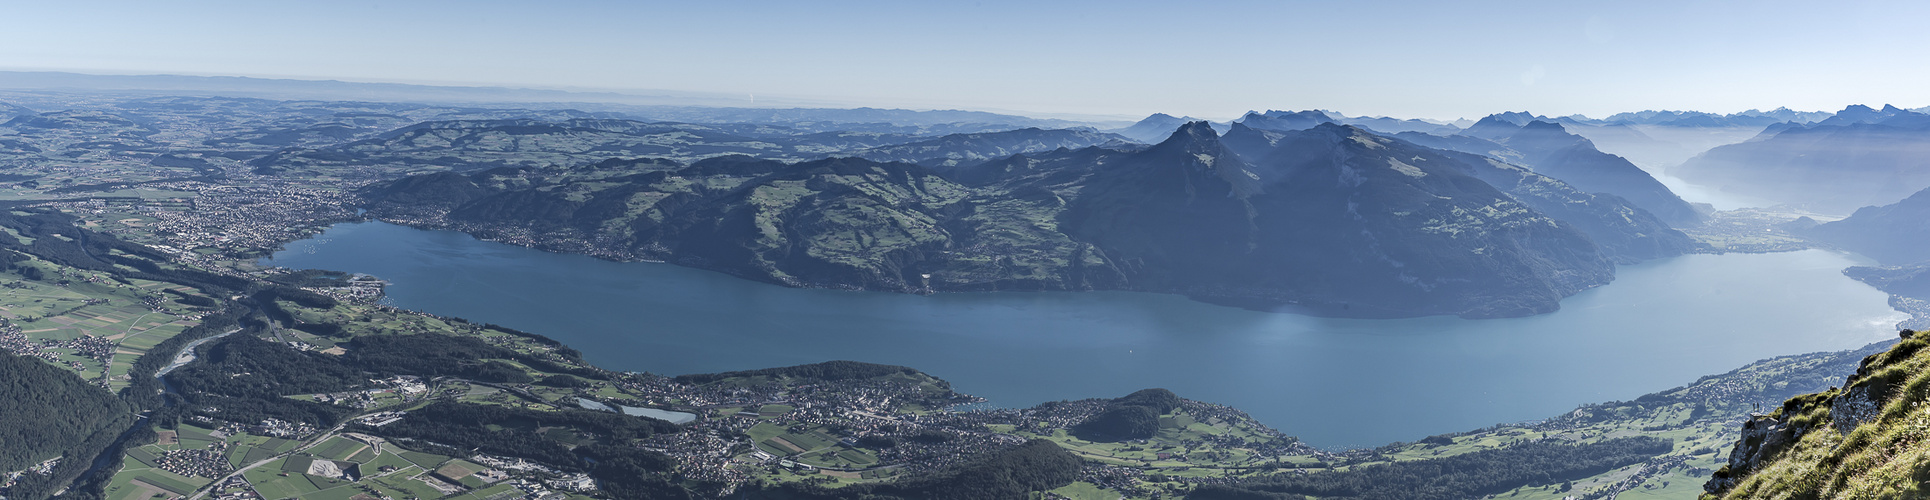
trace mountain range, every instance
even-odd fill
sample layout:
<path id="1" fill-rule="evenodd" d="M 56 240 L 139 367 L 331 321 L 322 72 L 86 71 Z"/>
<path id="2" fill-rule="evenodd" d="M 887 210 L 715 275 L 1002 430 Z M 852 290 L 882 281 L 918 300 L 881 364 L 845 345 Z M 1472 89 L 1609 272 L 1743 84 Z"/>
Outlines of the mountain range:
<path id="1" fill-rule="evenodd" d="M 1887 106 L 1879 110 L 1857 104 L 1815 124 L 1785 123 L 1772 126 L 1746 142 L 1716 147 L 1669 171 L 1687 181 L 1775 203 L 1794 204 L 1825 214 L 1847 214 L 1863 206 L 1890 204 L 1930 186 L 1930 115 Z"/>
<path id="2" fill-rule="evenodd" d="M 1077 149 L 1099 146 L 1117 149 L 1139 147 L 1139 143 L 1120 135 L 1097 132 L 1087 129 L 1065 129 L 1043 130 L 1036 127 L 1009 131 L 949 135 L 901 144 L 873 147 L 841 154 L 877 161 L 916 163 L 931 167 L 953 167 L 966 166 L 1020 154 L 1066 149 Z"/>
<path id="3" fill-rule="evenodd" d="M 997 290 L 1128 290 L 1178 294 L 1225 305 L 1346 317 L 1514 317 L 1553 311 L 1564 297 L 1612 281 L 1616 266 L 1706 250 L 1682 232 L 1703 216 L 1600 137 L 1683 146 L 1662 133 L 1717 137 L 1757 127 L 1760 156 L 1874 183 L 1880 174 L 1803 157 L 1907 142 L 1930 121 L 1912 110 L 1854 107 L 1831 114 L 1640 112 L 1599 120 L 1509 112 L 1453 125 L 1317 111 L 1257 111 L 1224 125 L 1161 114 L 1114 132 L 975 112 L 781 109 L 618 111 L 188 97 L 120 97 L 110 106 L 48 107 L 47 98 L 0 109 L 0 187 L 15 197 L 0 266 L 21 286 L 89 297 L 1 324 L 7 349 L 37 349 L 42 358 L 0 353 L 14 393 L 0 471 L 52 468 L 18 475 L 7 496 L 36 499 L 64 489 L 78 496 L 150 496 L 173 484 L 146 466 L 203 456 L 204 442 L 231 446 L 210 460 L 260 464 L 248 479 L 326 487 L 276 455 L 340 455 L 326 461 L 459 473 L 479 452 L 581 469 L 611 498 L 672 498 L 715 485 L 656 449 L 705 442 L 674 455 L 758 474 L 801 463 L 870 464 L 844 489 L 818 488 L 824 474 L 783 485 L 755 475 L 735 478 L 739 498 L 1026 498 L 1081 482 L 1106 494 L 1200 498 L 1426 498 L 1608 496 L 1700 483 L 1723 457 L 1710 491 L 1740 497 L 1906 497 L 1921 489 L 1926 339 L 1907 331 L 1895 348 L 1777 358 L 1671 390 L 1576 409 L 1548 419 L 1339 453 L 1312 450 L 1234 410 L 1151 389 L 1118 399 L 1061 401 L 1001 414 L 936 411 L 970 399 L 910 368 L 844 362 L 677 378 L 603 371 L 543 336 L 318 294 L 358 280 L 280 269 L 231 269 L 235 237 L 272 225 L 309 229 L 356 218 L 354 207 L 386 220 L 619 260 L 656 259 L 782 285 L 922 293 Z M 1890 294 L 1898 310 L 1924 311 L 1930 188 L 1829 223 L 1790 230 L 1891 264 L 1845 272 Z M 186 429 L 304 423 L 309 434 L 366 412 L 323 399 L 356 392 L 408 411 L 387 424 L 351 423 L 296 440 L 231 439 Z M 99 337 L 63 338 L 68 320 L 143 318 L 150 311 L 196 322 L 140 344 Z M 705 422 L 689 428 L 578 408 L 587 400 L 692 410 Z M 371 380 L 408 374 L 430 382 L 444 402 L 400 401 Z M 946 468 L 904 458 L 950 439 Z M 257 218 L 226 226 L 170 217 L 199 212 Z M 163 365 L 224 331 L 162 384 Z M 1759 415 L 1744 416 L 1759 400 L 1818 390 Z M 336 429 L 391 440 L 366 453 Z M 1714 447 L 1737 418 L 1748 422 L 1733 450 Z M 1096 464 L 1102 454 L 1143 458 L 1131 469 Z M 402 476 L 369 476 L 357 485 L 389 491 Z M 263 253 L 295 237 L 242 242 Z M 701 391 L 643 397 L 639 386 Z M 271 209 L 209 210 L 235 199 Z M 1704 179 L 1751 178 L 1749 168 Z M 379 460 L 408 446 L 419 454 Z"/>
<path id="4" fill-rule="evenodd" d="M 1704 216 L 1644 170 L 1622 157 L 1602 152 L 1588 138 L 1568 132 L 1560 122 L 1583 128 L 1620 129 L 1642 141 L 1657 142 L 1624 125 L 1585 124 L 1572 118 L 1551 119 L 1522 112 L 1500 113 L 1483 118 L 1466 129 L 1417 120 L 1399 120 L 1388 118 L 1348 118 L 1343 115 L 1318 110 L 1288 111 L 1269 110 L 1265 112 L 1249 112 L 1234 124 L 1252 129 L 1285 132 L 1305 130 L 1327 123 L 1354 125 L 1384 135 L 1389 135 L 1429 147 L 1489 156 L 1529 168 L 1588 192 L 1610 194 L 1629 199 L 1633 204 L 1656 215 L 1671 226 L 1688 227 L 1702 224 Z M 1167 115 L 1157 115 L 1141 122 L 1139 126 L 1152 127 L 1156 118 Z"/>
<path id="5" fill-rule="evenodd" d="M 1562 297 L 1612 280 L 1614 263 L 1680 254 L 1694 248 L 1684 235 L 1616 198 L 1591 195 L 1525 169 L 1471 155 L 1435 150 L 1332 123 L 1294 132 L 1260 131 L 1238 123 L 1223 141 L 1205 122 L 1192 122 L 1153 147 L 1058 149 L 983 162 L 882 163 L 861 158 L 837 158 L 790 163 L 731 155 L 684 164 L 671 160 L 611 160 L 585 167 L 509 168 L 418 176 L 373 186 L 363 193 L 374 215 L 417 225 L 458 228 L 490 237 L 621 259 L 665 260 L 788 285 L 926 292 L 930 291 L 1119 289 L 1167 292 L 1262 309 L 1289 308 L 1345 316 L 1461 315 L 1471 317 L 1517 316 L 1552 311 Z"/>
<path id="6" fill-rule="evenodd" d="M 1024 129 L 931 136 L 855 131 L 813 132 L 766 125 L 744 124 L 719 125 L 585 118 L 559 120 L 459 120 L 422 122 L 347 143 L 283 149 L 250 161 L 259 173 L 377 170 L 407 172 L 429 169 L 477 170 L 497 167 L 532 168 L 579 165 L 606 160 L 643 157 L 666 158 L 686 162 L 727 155 L 742 155 L 796 162 L 833 156 L 852 156 L 889 161 L 971 163 L 1022 153 L 1105 144 L 1124 147 L 1134 143 L 1124 137 L 1081 129 Z M 271 142 L 289 134 L 314 133 L 313 128 L 240 138 L 252 142 Z"/>
<path id="7" fill-rule="evenodd" d="M 1738 113 L 1724 114 L 1690 111 L 1651 110 L 1617 113 L 1598 121 L 1604 123 L 1616 123 L 1636 125 L 1655 125 L 1681 127 L 1714 127 L 1747 126 L 1762 127 L 1778 123 L 1791 122 L 1805 123 L 1820 121 L 1833 115 L 1828 112 L 1802 112 L 1781 108 L 1767 111 L 1753 109 Z"/>
<path id="8" fill-rule="evenodd" d="M 1188 123 L 1202 120 L 1191 117 L 1176 117 L 1163 113 L 1155 113 L 1125 128 L 1110 130 L 1109 132 L 1121 135 L 1143 143 L 1156 143 L 1168 137 L 1180 127 Z"/>
<path id="9" fill-rule="evenodd" d="M 1411 132 L 1395 136 L 1428 146 L 1490 156 L 1531 168 L 1538 173 L 1559 179 L 1581 190 L 1620 196 L 1673 226 L 1688 227 L 1701 224 L 1705 217 L 1648 173 L 1622 157 L 1601 152 L 1586 138 L 1570 133 L 1560 124 L 1536 119 L 1523 124 L 1512 123 L 1499 116 L 1489 116 L 1455 136 L 1443 137 Z"/>

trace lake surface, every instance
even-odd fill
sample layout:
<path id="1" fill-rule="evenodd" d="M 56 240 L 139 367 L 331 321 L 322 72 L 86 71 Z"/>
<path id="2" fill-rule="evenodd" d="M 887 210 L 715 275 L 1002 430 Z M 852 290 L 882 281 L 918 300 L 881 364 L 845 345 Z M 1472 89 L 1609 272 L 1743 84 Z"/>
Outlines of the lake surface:
<path id="1" fill-rule="evenodd" d="M 1839 274 L 1861 258 L 1823 251 L 1764 254 L 1691 255 L 1620 268 L 1615 283 L 1568 298 L 1559 312 L 1529 318 L 1480 320 L 1439 317 L 1385 320 L 1336 319 L 1250 311 L 1201 303 L 1171 295 L 1132 292 L 900 294 L 786 288 L 668 264 L 612 262 L 477 240 L 460 232 L 420 230 L 382 223 L 346 223 L 287 247 L 264 264 L 371 274 L 392 282 L 387 294 L 395 306 L 509 326 L 553 337 L 582 351 L 588 360 L 609 369 L 679 374 L 773 367 L 842 359 L 910 366 L 953 382 L 954 390 L 989 398 L 996 405 L 1021 407 L 1052 400 L 1121 396 L 1142 388 L 1165 387 L 1187 398 L 1234 406 L 1317 447 L 1368 446 L 1557 415 L 1585 403 L 1631 399 L 1772 356 L 1853 348 L 1893 336 L 1892 326 L 1907 316 L 1889 309 L 1884 294 Z"/>

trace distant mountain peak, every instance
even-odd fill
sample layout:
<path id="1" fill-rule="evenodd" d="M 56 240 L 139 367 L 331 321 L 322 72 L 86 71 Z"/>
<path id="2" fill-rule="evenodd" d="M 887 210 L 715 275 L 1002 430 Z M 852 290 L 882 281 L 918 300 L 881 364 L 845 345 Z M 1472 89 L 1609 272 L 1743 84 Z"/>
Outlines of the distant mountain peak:
<path id="1" fill-rule="evenodd" d="M 1546 155 L 1555 150 L 1580 145 L 1586 145 L 1588 149 L 1595 150 L 1593 143 L 1584 137 L 1569 132 L 1564 125 L 1552 121 L 1534 120 L 1520 127 L 1510 134 L 1493 140 L 1506 144 L 1510 147 L 1528 153 L 1532 156 Z"/>
<path id="2" fill-rule="evenodd" d="M 1318 137 L 1324 137 L 1327 142 L 1344 148 L 1373 150 L 1384 149 L 1390 144 L 1392 140 L 1373 131 L 1362 127 L 1333 122 L 1318 125 L 1303 132 Z"/>
<path id="3" fill-rule="evenodd" d="M 1827 214 L 1847 214 L 1863 206 L 1892 204 L 1930 185 L 1930 160 L 1920 153 L 1930 142 L 1923 133 L 1930 130 L 1930 116 L 1885 105 L 1880 111 L 1864 104 L 1854 104 L 1815 124 L 1771 126 L 1749 142 L 1716 147 L 1670 170 L 1671 174 L 1693 183 L 1722 186 L 1723 190 L 1774 203 L 1798 204 L 1811 211 Z"/>
<path id="4" fill-rule="evenodd" d="M 1177 117 L 1163 113 L 1154 113 L 1130 126 L 1124 128 L 1107 131 L 1146 143 L 1156 143 L 1164 140 L 1180 125 L 1199 120 L 1191 117 Z"/>
<path id="5" fill-rule="evenodd" d="M 1528 123 L 1522 126 L 1522 131 L 1552 132 L 1567 133 L 1566 128 L 1561 124 L 1549 121 L 1535 120 Z"/>
<path id="6" fill-rule="evenodd" d="M 1166 140 L 1148 150 L 1147 154 L 1170 161 L 1176 160 L 1188 167 L 1210 172 L 1228 184 L 1230 197 L 1244 199 L 1263 192 L 1257 176 L 1250 171 L 1247 164 L 1236 154 L 1221 143 L 1220 137 L 1207 121 L 1194 121 L 1181 126 Z"/>
<path id="7" fill-rule="evenodd" d="M 1297 111 L 1275 110 L 1270 109 L 1263 112 L 1250 111 L 1241 119 L 1244 120 L 1256 118 L 1271 119 L 1294 118 L 1320 121 L 1322 122 L 1335 121 L 1334 117 L 1320 110 L 1305 110 Z"/>
<path id="8" fill-rule="evenodd" d="M 1205 121 L 1189 121 L 1175 130 L 1171 137 L 1169 137 L 1168 142 L 1183 137 L 1197 139 L 1206 138 L 1217 141 L 1218 134 L 1212 128 L 1209 122 Z"/>
<path id="9" fill-rule="evenodd" d="M 1517 133 L 1523 128 L 1521 123 L 1517 123 L 1500 114 L 1494 114 L 1483 118 L 1459 133 L 1459 134 L 1491 140 L 1499 140 Z"/>
<path id="10" fill-rule="evenodd" d="M 1188 122 L 1172 130 L 1172 134 L 1152 148 L 1158 151 L 1173 151 L 1173 149 L 1185 149 L 1185 151 L 1195 151 L 1195 149 L 1220 149 L 1220 132 L 1212 130 L 1212 125 L 1207 122 Z"/>
<path id="11" fill-rule="evenodd" d="M 1165 140 L 1154 146 L 1148 151 L 1155 151 L 1201 157 L 1201 161 L 1210 167 L 1215 161 L 1204 157 L 1216 157 L 1224 150 L 1218 135 L 1207 121 L 1193 121 L 1180 126 Z"/>
<path id="12" fill-rule="evenodd" d="M 1521 126 L 1538 119 L 1539 117 L 1529 112 L 1523 111 L 1509 111 L 1490 115 L 1486 118 L 1494 118 L 1514 125 Z"/>
<path id="13" fill-rule="evenodd" d="M 1482 124 L 1495 125 L 1508 125 L 1518 127 L 1521 125 L 1510 120 L 1498 114 L 1491 114 L 1476 121 L 1474 126 L 1481 126 Z"/>
<path id="14" fill-rule="evenodd" d="M 1361 135 L 1376 135 L 1371 132 L 1356 126 L 1344 124 L 1336 122 L 1326 122 L 1315 126 L 1308 130 L 1348 136 Z"/>
<path id="15" fill-rule="evenodd" d="M 1819 124 L 1835 126 L 1855 124 L 1879 124 L 1917 128 L 1923 125 L 1926 117 L 1919 113 L 1886 104 L 1879 110 L 1860 104 L 1848 106 L 1842 111 L 1827 119 Z"/>
<path id="16" fill-rule="evenodd" d="M 1238 121 L 1252 128 L 1279 131 L 1293 131 L 1310 129 L 1320 124 L 1337 122 L 1335 118 L 1316 110 L 1290 111 L 1268 110 L 1264 112 L 1250 111 Z"/>

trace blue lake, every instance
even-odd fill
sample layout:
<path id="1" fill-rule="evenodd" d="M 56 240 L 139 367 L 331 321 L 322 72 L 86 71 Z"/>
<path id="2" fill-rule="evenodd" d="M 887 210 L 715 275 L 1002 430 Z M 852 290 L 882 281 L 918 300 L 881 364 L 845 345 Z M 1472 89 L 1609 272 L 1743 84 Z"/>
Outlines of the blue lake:
<path id="1" fill-rule="evenodd" d="M 371 274 L 390 281 L 389 299 L 396 306 L 533 331 L 567 343 L 604 368 L 674 374 L 751 369 L 843 359 L 911 366 L 950 381 L 958 391 L 990 398 L 998 406 L 1026 406 L 1050 400 L 1115 397 L 1146 387 L 1167 387 L 1183 397 L 1234 406 L 1289 434 L 1321 447 L 1368 446 L 1560 414 L 1581 404 L 1630 399 L 1771 356 L 1853 348 L 1893 336 L 1892 326 L 1906 316 L 1887 307 L 1885 294 L 1840 275 L 1841 269 L 1864 262 L 1856 256 L 1822 251 L 1763 254 L 1691 255 L 1620 268 L 1615 283 L 1567 298 L 1559 312 L 1530 318 L 1479 320 L 1439 317 L 1385 320 L 1338 319 L 1258 312 L 1206 304 L 1171 295 L 1129 292 L 900 294 L 785 288 L 667 264 L 613 262 L 482 241 L 458 232 L 427 231 L 381 223 L 347 223 L 288 246 L 264 264 Z"/>

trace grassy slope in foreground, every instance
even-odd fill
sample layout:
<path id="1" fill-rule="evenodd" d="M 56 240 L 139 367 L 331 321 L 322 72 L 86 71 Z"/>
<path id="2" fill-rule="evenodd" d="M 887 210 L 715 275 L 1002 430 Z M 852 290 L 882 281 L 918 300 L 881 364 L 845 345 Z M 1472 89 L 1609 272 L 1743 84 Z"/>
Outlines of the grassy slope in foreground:
<path id="1" fill-rule="evenodd" d="M 1746 423 L 1729 462 L 1707 485 L 1714 492 L 1703 498 L 1816 498 L 1875 499 L 1930 498 L 1924 482 L 1930 478 L 1930 407 L 1923 404 L 1930 393 L 1930 353 L 1922 349 L 1930 344 L 1930 337 L 1905 329 L 1902 341 L 1887 351 L 1869 356 L 1841 388 L 1791 398 L 1773 414 L 1757 416 Z"/>

